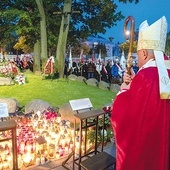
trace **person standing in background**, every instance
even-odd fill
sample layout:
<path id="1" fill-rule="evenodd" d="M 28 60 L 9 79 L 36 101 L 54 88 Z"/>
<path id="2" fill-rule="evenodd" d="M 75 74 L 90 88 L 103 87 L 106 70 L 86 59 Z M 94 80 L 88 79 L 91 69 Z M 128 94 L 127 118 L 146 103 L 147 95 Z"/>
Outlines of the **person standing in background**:
<path id="1" fill-rule="evenodd" d="M 90 78 L 94 78 L 94 74 L 96 69 L 96 67 L 93 61 L 90 60 L 87 65 L 87 69 L 88 79 Z"/>

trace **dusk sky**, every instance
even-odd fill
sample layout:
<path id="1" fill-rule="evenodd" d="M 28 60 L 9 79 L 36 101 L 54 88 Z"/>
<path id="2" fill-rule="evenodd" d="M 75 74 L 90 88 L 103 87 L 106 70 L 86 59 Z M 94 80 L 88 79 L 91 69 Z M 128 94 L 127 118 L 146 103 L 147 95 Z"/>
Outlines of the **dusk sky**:
<path id="1" fill-rule="evenodd" d="M 125 41 L 125 37 L 123 31 L 123 27 L 125 19 L 129 16 L 133 16 L 135 21 L 135 31 L 143 21 L 147 20 L 149 25 L 150 25 L 159 19 L 163 16 L 165 16 L 167 20 L 168 24 L 168 31 L 170 31 L 170 0 L 139 0 L 139 3 L 137 4 L 129 4 L 131 3 L 125 4 L 121 3 L 117 3 L 118 5 L 117 11 L 122 11 L 122 13 L 125 17 L 126 18 L 119 22 L 117 22 L 117 26 L 114 27 L 108 30 L 107 31 L 104 35 L 102 34 L 98 34 L 100 35 L 107 39 L 110 37 L 114 37 L 114 42 L 121 42 Z M 130 25 L 130 24 L 131 23 L 127 24 Z"/>

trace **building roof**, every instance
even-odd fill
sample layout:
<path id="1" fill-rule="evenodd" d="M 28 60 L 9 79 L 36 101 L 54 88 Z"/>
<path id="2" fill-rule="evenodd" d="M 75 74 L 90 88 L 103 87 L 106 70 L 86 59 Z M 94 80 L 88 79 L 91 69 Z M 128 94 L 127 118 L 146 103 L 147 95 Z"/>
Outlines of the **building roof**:
<path id="1" fill-rule="evenodd" d="M 98 35 L 94 36 L 96 35 L 92 35 L 88 37 L 87 40 L 87 41 L 92 42 L 96 42 L 105 44 L 108 43 L 112 43 L 110 41 L 106 39 L 101 36 Z"/>

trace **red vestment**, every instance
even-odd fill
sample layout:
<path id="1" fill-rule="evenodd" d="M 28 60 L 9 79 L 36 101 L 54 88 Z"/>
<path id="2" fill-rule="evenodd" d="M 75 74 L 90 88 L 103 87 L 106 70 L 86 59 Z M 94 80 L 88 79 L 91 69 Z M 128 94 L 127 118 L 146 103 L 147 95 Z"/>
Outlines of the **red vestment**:
<path id="1" fill-rule="evenodd" d="M 170 170 L 170 117 L 170 100 L 160 99 L 159 88 L 158 71 L 156 67 L 150 67 L 140 70 L 134 78 L 130 86 L 130 89 L 117 95 L 112 107 L 112 113 L 111 117 L 112 125 L 114 132 L 116 143 L 116 170 Z M 169 77 L 170 75 L 170 69 L 169 71 Z"/>

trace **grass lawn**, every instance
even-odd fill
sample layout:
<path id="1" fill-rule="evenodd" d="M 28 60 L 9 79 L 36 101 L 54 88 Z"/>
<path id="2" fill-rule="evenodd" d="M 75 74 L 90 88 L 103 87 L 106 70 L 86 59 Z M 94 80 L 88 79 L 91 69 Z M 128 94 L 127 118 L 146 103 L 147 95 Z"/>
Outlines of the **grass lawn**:
<path id="1" fill-rule="evenodd" d="M 69 99 L 70 100 L 85 98 L 89 98 L 91 101 L 94 109 L 100 109 L 106 104 L 111 103 L 115 96 L 115 93 L 108 90 L 102 90 L 97 87 L 94 87 L 81 82 L 63 79 L 55 79 L 52 81 L 49 79 L 42 80 L 42 76 L 38 76 L 31 73 L 24 73 L 25 77 L 26 75 L 27 83 L 24 85 L 20 85 L 16 84 L 11 86 L 1 86 L 0 89 L 0 94 L 1 98 L 13 98 L 17 99 L 20 105 L 20 106 L 24 106 L 28 104 L 31 100 L 38 99 L 42 99 L 47 102 L 51 104 L 52 106 L 56 106 L 59 107 L 66 103 L 69 103 Z"/>

